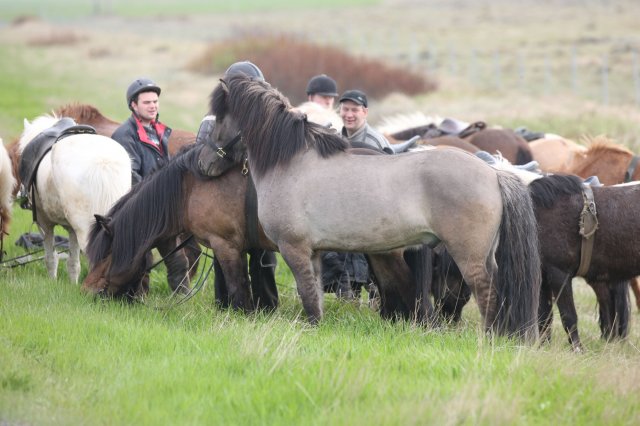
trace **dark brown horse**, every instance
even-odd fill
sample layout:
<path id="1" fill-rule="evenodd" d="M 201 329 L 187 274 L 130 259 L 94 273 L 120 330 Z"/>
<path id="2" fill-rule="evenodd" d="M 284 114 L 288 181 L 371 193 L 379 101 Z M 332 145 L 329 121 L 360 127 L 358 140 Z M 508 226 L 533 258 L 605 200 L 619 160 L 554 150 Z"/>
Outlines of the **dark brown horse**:
<path id="1" fill-rule="evenodd" d="M 578 231 L 584 205 L 582 180 L 576 176 L 551 175 L 534 181 L 529 185 L 539 226 L 539 236 L 543 275 L 541 290 L 539 324 L 542 337 L 549 340 L 552 321 L 552 303 L 557 302 L 563 326 L 568 335 L 570 343 L 575 350 L 581 350 L 571 279 L 576 275 L 581 260 L 582 238 Z M 640 272 L 640 260 L 637 255 L 640 250 L 640 217 L 632 213 L 636 203 L 640 207 L 640 185 L 592 188 L 598 217 L 598 227 L 594 237 L 593 251 L 588 269 L 583 276 L 585 280 L 595 291 L 599 306 L 600 326 L 603 338 L 625 337 L 628 329 L 629 309 L 627 281 Z M 435 252 L 435 279 L 432 286 L 436 307 L 445 317 L 459 319 L 461 310 L 469 297 L 460 273 L 448 254 L 440 249 Z"/>
<path id="2" fill-rule="evenodd" d="M 592 176 L 597 176 L 600 182 L 605 185 L 611 185 L 640 180 L 640 167 L 638 167 L 640 156 L 636 155 L 626 147 L 616 144 L 607 138 L 601 136 L 592 139 L 587 149 L 573 156 L 569 167 L 567 167 L 566 173 L 573 174 L 585 178 Z M 634 294 L 636 302 L 636 306 L 640 311 L 640 281 L 637 277 L 630 281 L 630 286 Z"/>
<path id="3" fill-rule="evenodd" d="M 199 175 L 196 163 L 203 145 L 191 145 L 165 166 L 139 183 L 110 210 L 106 217 L 98 219 L 91 232 L 87 252 L 90 263 L 90 271 L 83 283 L 83 289 L 92 293 L 102 293 L 115 296 L 131 296 L 139 293 L 150 263 L 147 252 L 159 242 L 173 238 L 182 233 L 192 233 L 201 243 L 213 249 L 226 281 L 226 285 L 220 285 L 216 278 L 216 298 L 220 304 L 249 311 L 257 306 L 273 308 L 277 305 L 277 290 L 274 282 L 266 283 L 253 279 L 250 290 L 245 252 L 254 249 L 275 249 L 274 245 L 265 237 L 260 227 L 256 229 L 257 240 L 252 243 L 248 238 L 245 207 L 245 196 L 250 178 L 241 172 L 241 167 L 229 162 L 220 164 L 225 167 L 234 166 L 216 179 Z"/>

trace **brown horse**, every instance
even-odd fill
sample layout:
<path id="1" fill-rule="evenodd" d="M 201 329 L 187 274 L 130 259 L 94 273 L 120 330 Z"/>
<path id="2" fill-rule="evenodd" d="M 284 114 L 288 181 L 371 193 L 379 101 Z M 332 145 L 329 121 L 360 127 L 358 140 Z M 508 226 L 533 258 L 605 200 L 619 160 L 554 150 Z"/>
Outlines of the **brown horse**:
<path id="1" fill-rule="evenodd" d="M 606 137 L 600 136 L 592 139 L 587 149 L 574 157 L 570 167 L 565 172 L 585 178 L 592 176 L 597 176 L 600 182 L 606 185 L 612 185 L 640 180 L 640 167 L 636 167 L 640 158 L 627 148 L 621 145 L 616 144 Z M 636 306 L 640 311 L 640 281 L 637 277 L 631 280 L 630 285 L 636 300 Z"/>
<path id="2" fill-rule="evenodd" d="M 55 117 L 68 117 L 73 119 L 76 123 L 81 124 L 89 125 L 95 128 L 97 134 L 110 137 L 119 126 L 121 124 L 111 119 L 106 117 L 95 107 L 89 104 L 71 103 L 60 107 L 52 112 Z M 172 133 L 168 142 L 169 152 L 171 156 L 175 155 L 183 146 L 195 143 L 196 135 L 188 131 L 177 129 L 173 129 Z M 19 171 L 20 154 L 18 148 L 19 139 L 17 137 L 7 148 L 11 160 L 14 176 L 19 180 Z M 21 183 L 18 181 L 13 194 L 15 196 Z"/>
<path id="3" fill-rule="evenodd" d="M 552 175 L 533 181 L 529 186 L 534 204 L 538 223 L 543 276 L 539 309 L 539 325 L 542 338 L 549 339 L 552 320 L 552 304 L 556 301 L 564 329 L 574 350 L 581 350 L 571 279 L 577 274 L 581 260 L 582 238 L 578 231 L 584 205 L 582 180 L 578 177 L 569 175 Z M 632 212 L 636 209 L 622 208 L 626 204 L 640 204 L 640 184 L 614 187 L 594 187 L 593 192 L 598 215 L 598 228 L 594 236 L 594 244 L 590 264 L 582 276 L 594 290 L 598 301 L 602 337 L 606 339 L 625 337 L 628 330 L 629 312 L 627 281 L 640 272 L 640 261 L 635 254 L 640 250 L 640 230 L 640 219 Z M 434 250 L 434 280 L 432 287 L 435 308 L 444 317 L 455 321 L 459 320 L 462 308 L 468 302 L 470 293 L 457 267 L 446 251 L 439 247 Z"/>
<path id="4" fill-rule="evenodd" d="M 458 138 L 437 141 L 437 145 L 452 145 L 473 153 L 480 150 L 486 151 L 492 154 L 500 154 L 511 163 L 518 165 L 526 164 L 534 159 L 530 148 L 526 140 L 511 129 L 493 128 L 488 127 L 484 122 L 466 123 L 451 119 L 444 119 L 439 125 L 434 122 L 416 124 L 412 127 L 391 132 L 385 131 L 385 135 L 390 141 L 405 140 L 418 135 L 422 138 L 421 144 L 433 144 L 432 139 L 445 136 Z M 459 139 L 466 142 L 463 147 Z"/>
<path id="5" fill-rule="evenodd" d="M 259 226 L 256 231 L 257 239 L 252 243 L 248 235 L 245 206 L 245 196 L 251 179 L 231 162 L 219 163 L 225 167 L 234 166 L 216 179 L 199 175 L 197 164 L 198 154 L 204 145 L 193 145 L 188 147 L 165 166 L 146 178 L 118 201 L 105 217 L 97 217 L 97 222 L 92 228 L 86 253 L 90 262 L 90 271 L 83 283 L 83 289 L 91 293 L 115 296 L 134 296 L 144 291 L 143 284 L 151 262 L 146 253 L 159 242 L 172 239 L 183 233 L 191 233 L 203 244 L 213 249 L 226 281 L 224 289 L 216 282 L 216 298 L 221 305 L 249 311 L 257 306 L 273 308 L 277 305 L 277 291 L 274 281 L 272 286 L 265 286 L 263 282 L 252 281 L 250 290 L 245 252 L 257 248 L 273 250 L 275 246 L 266 238 Z M 144 221 L 135 221 L 140 217 L 145 217 Z"/>

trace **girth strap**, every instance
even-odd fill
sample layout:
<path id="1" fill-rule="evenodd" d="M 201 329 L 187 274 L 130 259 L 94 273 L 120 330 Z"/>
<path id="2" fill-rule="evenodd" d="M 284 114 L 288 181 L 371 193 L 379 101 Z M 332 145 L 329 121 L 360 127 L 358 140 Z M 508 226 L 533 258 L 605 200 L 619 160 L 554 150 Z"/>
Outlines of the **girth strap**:
<path id="1" fill-rule="evenodd" d="M 245 207 L 246 235 L 249 246 L 249 248 L 260 248 L 258 226 L 259 223 L 258 218 L 258 212 L 257 193 L 252 178 L 248 176 L 247 188 L 245 196 Z"/>
<path id="2" fill-rule="evenodd" d="M 590 266 L 594 243 L 594 236 L 598 226 L 598 222 L 595 202 L 593 192 L 589 185 L 583 185 L 583 208 L 580 216 L 579 225 L 579 232 L 582 237 L 580 264 L 575 276 L 584 277 L 587 273 Z"/>

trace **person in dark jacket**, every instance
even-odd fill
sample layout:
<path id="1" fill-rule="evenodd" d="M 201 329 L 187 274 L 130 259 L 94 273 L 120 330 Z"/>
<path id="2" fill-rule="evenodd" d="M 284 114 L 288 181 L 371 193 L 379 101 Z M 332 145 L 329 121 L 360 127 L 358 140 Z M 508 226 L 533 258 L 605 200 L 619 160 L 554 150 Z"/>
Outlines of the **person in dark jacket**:
<path id="1" fill-rule="evenodd" d="M 272 310 L 278 306 L 279 298 L 275 278 L 275 268 L 277 264 L 276 253 L 257 247 L 253 247 L 247 250 L 249 257 L 249 272 L 251 279 L 251 289 L 254 305 L 259 309 Z M 217 153 L 218 148 L 213 141 L 212 137 L 215 126 L 215 116 L 205 116 L 202 120 L 195 143 L 204 145 L 201 150 L 198 163 L 200 171 L 204 176 L 210 176 L 209 171 L 211 162 L 220 159 Z M 222 307 L 228 307 L 230 304 L 226 281 L 220 263 L 214 254 L 214 282 L 216 303 Z M 256 65 L 249 61 L 241 61 L 233 64 L 225 71 L 223 79 L 227 79 L 236 75 L 244 75 L 261 81 L 265 80 L 263 73 Z M 247 228 L 257 226 L 257 224 L 247 223 Z"/>
<path id="2" fill-rule="evenodd" d="M 147 78 L 138 78 L 129 85 L 126 92 L 126 100 L 131 116 L 118 127 L 111 137 L 123 146 L 131 158 L 132 169 L 131 173 L 132 185 L 138 184 L 142 179 L 167 163 L 169 158 L 168 142 L 172 129 L 159 121 L 159 97 L 162 89 L 153 81 Z M 167 270 L 169 286 L 175 291 L 188 292 L 188 286 L 186 277 L 189 267 L 188 262 L 183 250 L 172 253 L 177 245 L 177 240 L 172 240 L 161 243 L 156 247 L 163 257 Z"/>
<path id="3" fill-rule="evenodd" d="M 165 164 L 168 159 L 168 141 L 172 130 L 158 120 L 159 116 L 159 98 L 161 91 L 160 87 L 148 78 L 140 78 L 133 81 L 128 88 L 126 94 L 127 105 L 131 112 L 131 116 L 120 126 L 116 130 L 111 137 L 123 146 L 128 153 L 132 161 L 132 184 L 139 183 L 143 177 Z"/>

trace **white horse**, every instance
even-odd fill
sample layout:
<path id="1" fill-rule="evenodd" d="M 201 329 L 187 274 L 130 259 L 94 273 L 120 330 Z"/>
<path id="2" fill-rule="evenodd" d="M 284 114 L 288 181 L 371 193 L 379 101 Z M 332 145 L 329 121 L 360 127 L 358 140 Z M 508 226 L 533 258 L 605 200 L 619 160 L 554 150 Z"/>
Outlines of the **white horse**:
<path id="1" fill-rule="evenodd" d="M 36 189 L 34 199 L 30 200 L 36 211 L 37 223 L 44 237 L 45 261 L 49 275 L 53 278 L 57 277 L 58 255 L 54 247 L 54 227 L 59 224 L 69 232 L 69 256 L 67 262 L 67 271 L 71 281 L 77 284 L 80 271 L 80 250 L 84 251 L 90 227 L 94 219 L 94 214 L 105 214 L 114 203 L 131 188 L 131 161 L 125 149 L 115 141 L 105 136 L 84 133 L 67 136 L 57 142 L 41 161 L 36 176 L 35 184 Z M 42 115 L 30 123 L 25 118 L 23 131 L 19 143 L 19 152 L 21 156 L 27 144 L 43 131 L 53 126 L 60 120 L 58 116 Z"/>
<path id="2" fill-rule="evenodd" d="M 334 109 L 328 109 L 317 103 L 309 101 L 303 103 L 293 109 L 308 115 L 307 116 L 307 120 L 321 125 L 333 128 L 338 132 L 341 132 L 343 125 L 342 119 Z"/>
<path id="3" fill-rule="evenodd" d="M 1 137 L 0 139 L 0 223 L 0 239 L 8 234 L 8 227 L 11 221 L 13 197 L 13 192 L 16 185 L 16 180 L 13 174 L 11 160 Z"/>

